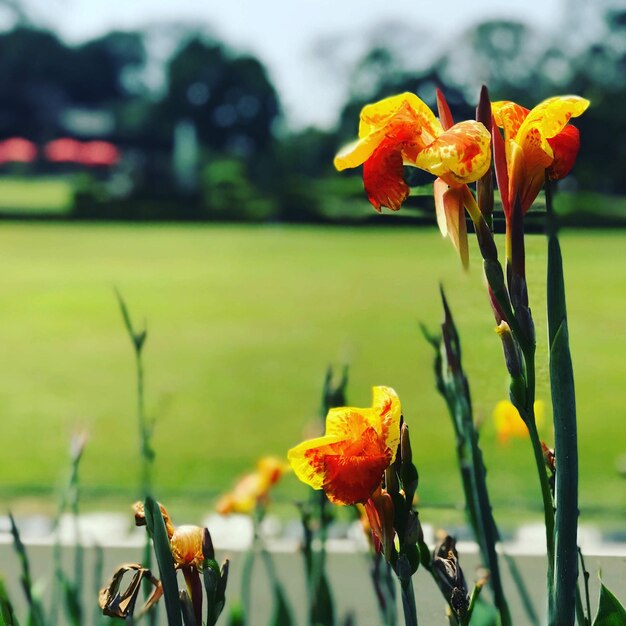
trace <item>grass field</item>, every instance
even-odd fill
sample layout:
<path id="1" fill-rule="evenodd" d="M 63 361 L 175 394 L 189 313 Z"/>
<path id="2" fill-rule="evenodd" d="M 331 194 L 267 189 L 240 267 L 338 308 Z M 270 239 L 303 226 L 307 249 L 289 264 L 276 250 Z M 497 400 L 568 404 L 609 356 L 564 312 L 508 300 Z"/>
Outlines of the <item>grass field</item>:
<path id="1" fill-rule="evenodd" d="M 433 385 L 432 350 L 421 337 L 418 321 L 435 329 L 441 317 L 437 285 L 443 281 L 460 329 L 477 417 L 484 422 L 481 439 L 489 469 L 488 479 L 497 508 L 539 510 L 539 493 L 528 441 L 518 440 L 503 448 L 497 444 L 491 416 L 494 404 L 507 396 L 507 381 L 476 255 L 469 273 L 463 273 L 450 245 L 434 230 L 200 226 L 4 224 L 0 230 L 0 416 L 0 504 L 19 506 L 25 497 L 48 495 L 65 471 L 69 436 L 78 427 L 87 427 L 91 436 L 81 473 L 89 506 L 123 506 L 137 494 L 137 435 L 132 354 L 113 293 L 114 285 L 123 291 L 135 320 L 147 319 L 146 376 L 148 409 L 156 421 L 156 491 L 162 499 L 182 498 L 207 511 L 214 497 L 264 453 L 282 454 L 299 440 L 317 414 L 322 376 L 328 364 L 351 363 L 349 397 L 353 405 L 368 405 L 371 385 L 384 384 L 397 388 L 412 432 L 414 451 L 420 473 L 420 498 L 425 505 L 454 505 L 460 501 L 460 487 L 455 468 L 453 434 L 445 408 Z M 626 451 L 626 411 L 624 404 L 626 337 L 623 312 L 626 301 L 625 231 L 564 234 L 563 243 L 580 427 L 582 514 L 606 511 L 618 519 L 626 504 L 626 490 L 615 466 Z M 528 240 L 530 294 L 538 332 L 539 397 L 548 400 L 545 336 L 545 240 L 536 236 Z M 280 499 L 304 496 L 305 490 L 290 476 L 279 491 Z"/>
<path id="2" fill-rule="evenodd" d="M 41 176 L 37 177 L 29 176 L 1 176 L 0 181 L 0 213 L 5 212 L 27 215 L 31 214 L 44 215 L 62 215 L 68 213 L 73 203 L 74 183 L 69 176 Z"/>

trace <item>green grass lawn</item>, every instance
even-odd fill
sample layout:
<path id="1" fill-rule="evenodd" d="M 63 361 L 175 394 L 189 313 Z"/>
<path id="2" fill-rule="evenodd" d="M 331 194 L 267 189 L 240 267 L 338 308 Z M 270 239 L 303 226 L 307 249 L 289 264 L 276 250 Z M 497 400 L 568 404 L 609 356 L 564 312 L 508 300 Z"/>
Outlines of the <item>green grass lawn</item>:
<path id="1" fill-rule="evenodd" d="M 369 405 L 371 385 L 384 384 L 397 388 L 412 434 L 414 453 L 420 473 L 420 495 L 423 505 L 455 505 L 462 494 L 455 467 L 453 432 L 443 403 L 433 387 L 432 349 L 419 334 L 419 321 L 435 329 L 440 320 L 439 280 L 444 284 L 460 330 L 477 418 L 483 422 L 481 441 L 489 469 L 488 480 L 497 507 L 515 511 L 540 509 L 539 489 L 528 441 L 516 440 L 506 447 L 498 446 L 490 413 L 497 401 L 507 396 L 507 377 L 476 254 L 469 273 L 464 273 L 451 247 L 435 230 L 270 227 L 4 224 L 0 230 L 0 442 L 0 503 L 15 505 L 18 498 L 49 494 L 65 471 L 69 437 L 76 428 L 87 428 L 91 435 L 81 472 L 88 504 L 122 506 L 137 495 L 138 439 L 135 411 L 133 356 L 112 289 L 120 288 L 136 321 L 147 319 L 146 369 L 147 405 L 156 422 L 156 495 L 209 510 L 214 497 L 264 453 L 281 454 L 299 441 L 317 415 L 322 377 L 328 364 L 350 363 L 350 404 Z M 626 303 L 625 232 L 571 232 L 562 236 L 580 426 L 582 513 L 609 510 L 618 518 L 626 504 L 626 490 L 615 464 L 626 451 L 626 410 L 624 406 L 626 338 L 623 309 Z M 538 333 L 538 397 L 548 400 L 545 324 L 545 239 L 534 235 L 528 242 L 530 295 Z M 306 489 L 289 476 L 279 491 L 279 500 L 304 496 Z"/>

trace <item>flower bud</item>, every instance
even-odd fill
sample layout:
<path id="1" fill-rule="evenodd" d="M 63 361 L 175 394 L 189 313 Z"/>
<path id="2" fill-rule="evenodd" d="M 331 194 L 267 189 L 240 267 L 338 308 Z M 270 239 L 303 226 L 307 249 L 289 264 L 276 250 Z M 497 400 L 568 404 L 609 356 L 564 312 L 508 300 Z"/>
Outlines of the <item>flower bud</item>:
<path id="1" fill-rule="evenodd" d="M 177 567 L 181 567 L 193 565 L 198 569 L 202 568 L 204 560 L 203 545 L 204 529 L 198 526 L 185 525 L 177 527 L 171 538 L 170 543 L 171 550 L 174 561 Z"/>
<path id="2" fill-rule="evenodd" d="M 508 323 L 502 320 L 495 330 L 502 342 L 503 349 L 507 370 L 513 379 L 520 377 L 522 372 L 520 352 L 512 333 Z"/>

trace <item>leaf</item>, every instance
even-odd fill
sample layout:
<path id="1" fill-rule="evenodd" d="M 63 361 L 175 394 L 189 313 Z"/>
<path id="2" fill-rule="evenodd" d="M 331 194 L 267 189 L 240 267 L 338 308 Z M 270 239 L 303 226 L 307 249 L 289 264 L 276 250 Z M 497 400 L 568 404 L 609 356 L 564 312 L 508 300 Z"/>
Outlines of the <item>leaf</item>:
<path id="1" fill-rule="evenodd" d="M 19 623 L 14 613 L 13 607 L 5 587 L 3 579 L 0 577 L 0 626 L 19 626 Z"/>
<path id="2" fill-rule="evenodd" d="M 270 622 L 270 626 L 292 626 L 294 623 L 291 614 L 291 610 L 286 599 L 284 592 L 281 586 L 275 583 L 273 587 L 274 601 L 274 612 Z"/>
<path id="3" fill-rule="evenodd" d="M 550 361 L 550 380 L 554 423 L 556 466 L 555 493 L 556 514 L 555 519 L 555 536 L 554 589 L 550 609 L 550 623 L 574 623 L 577 576 L 578 467 L 577 432 L 574 380 L 569 344 L 562 259 L 558 239 L 552 234 L 548 244 L 548 263 L 547 296 Z"/>
<path id="4" fill-rule="evenodd" d="M 614 594 L 601 582 L 598 610 L 592 626 L 624 626 L 626 623 L 626 611 L 623 606 Z"/>
<path id="5" fill-rule="evenodd" d="M 30 572 L 30 564 L 27 552 L 21 538 L 15 520 L 10 512 L 9 517 L 13 539 L 13 546 L 19 558 L 21 566 L 21 583 L 29 608 L 30 613 L 28 622 L 34 626 L 44 626 L 45 622 L 43 610 L 40 600 L 34 592 L 34 588 Z"/>
<path id="6" fill-rule="evenodd" d="M 147 496 L 144 506 L 147 528 L 153 542 L 163 588 L 168 624 L 170 626 L 182 626 L 181 607 L 175 567 L 163 518 L 159 507 L 154 498 Z"/>
<path id="7" fill-rule="evenodd" d="M 115 288 L 115 293 L 118 301 L 125 326 L 137 354 L 141 353 L 143 345 L 147 336 L 147 330 L 144 328 L 141 332 L 136 332 L 133 326 L 127 306 L 120 292 Z"/>
<path id="8" fill-rule="evenodd" d="M 314 624 L 321 626 L 331 626 L 335 623 L 334 616 L 334 604 L 329 583 L 326 574 L 322 573 L 320 578 L 318 587 L 311 614 L 311 618 Z"/>
<path id="9" fill-rule="evenodd" d="M 63 593 L 65 607 L 69 623 L 73 626 L 81 626 L 82 622 L 82 608 L 80 594 L 76 587 L 61 570 L 57 575 L 58 575 Z"/>
<path id="10" fill-rule="evenodd" d="M 498 611 L 491 605 L 486 602 L 480 597 L 476 602 L 474 606 L 469 626 L 497 626 L 500 624 Z"/>

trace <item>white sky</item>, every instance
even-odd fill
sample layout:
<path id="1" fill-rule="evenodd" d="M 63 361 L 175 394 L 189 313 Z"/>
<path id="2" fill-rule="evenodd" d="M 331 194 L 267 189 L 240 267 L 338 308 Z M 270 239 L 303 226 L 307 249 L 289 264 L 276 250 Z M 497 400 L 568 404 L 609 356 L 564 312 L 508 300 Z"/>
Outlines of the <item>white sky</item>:
<path id="1" fill-rule="evenodd" d="M 332 124 L 345 97 L 345 80 L 339 80 L 329 65 L 315 59 L 314 46 L 323 38 L 340 37 L 342 42 L 360 42 L 366 49 L 368 33 L 384 24 L 401 24 L 413 30 L 429 33 L 441 41 L 449 40 L 471 24 L 490 18 L 518 18 L 540 28 L 561 20 L 567 0 L 527 0 L 522 2 L 507 0 L 177 0 L 31 0 L 25 4 L 31 6 L 37 21 L 54 29 L 67 39 L 76 42 L 93 37 L 112 29 L 140 29 L 150 23 L 187 21 L 210 29 L 220 39 L 238 50 L 254 52 L 266 66 L 278 90 L 290 124 L 297 126 L 315 123 L 322 125 Z M 327 49 L 324 53 L 331 56 L 335 51 Z M 393 41 L 394 32 L 385 35 Z"/>

